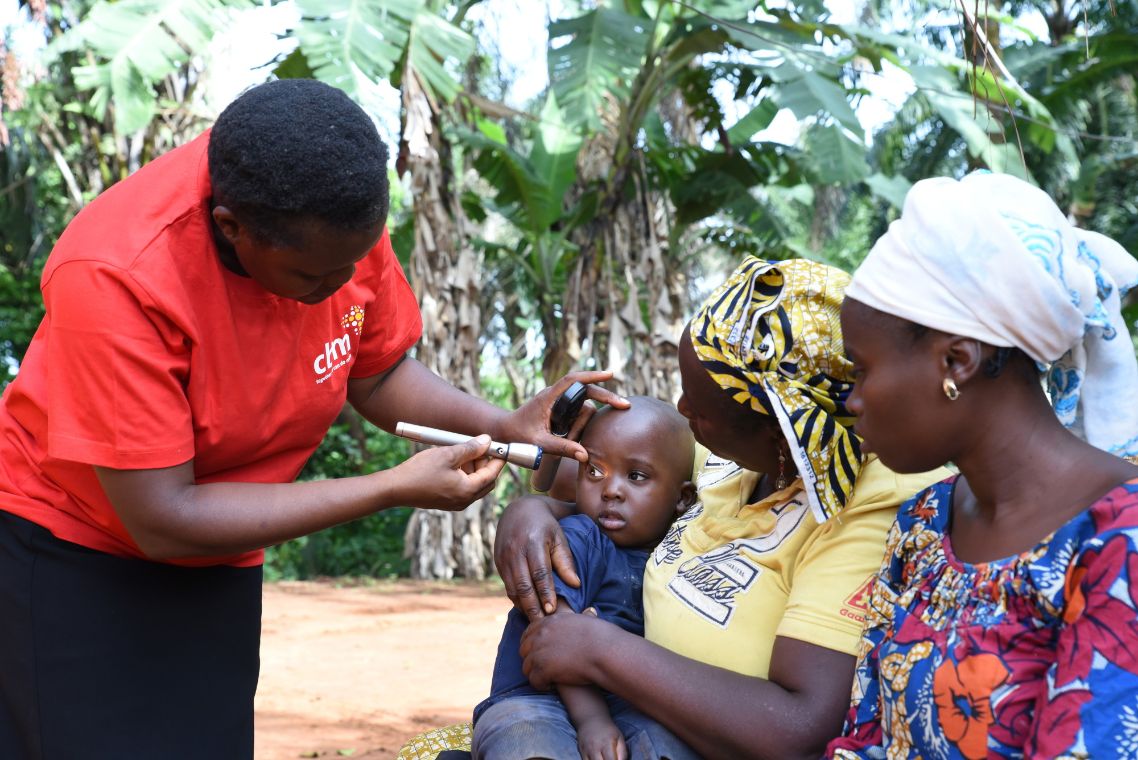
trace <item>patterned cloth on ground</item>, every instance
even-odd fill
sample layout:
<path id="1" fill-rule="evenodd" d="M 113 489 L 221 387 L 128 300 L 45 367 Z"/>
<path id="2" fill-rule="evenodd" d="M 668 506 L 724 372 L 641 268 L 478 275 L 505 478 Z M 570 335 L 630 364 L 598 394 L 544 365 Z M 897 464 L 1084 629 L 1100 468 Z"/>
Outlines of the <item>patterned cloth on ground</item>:
<path id="1" fill-rule="evenodd" d="M 416 736 L 409 740 L 401 749 L 396 760 L 435 760 L 440 753 L 450 750 L 470 751 L 471 747 L 472 733 L 473 729 L 471 723 L 463 723 L 435 729 Z"/>

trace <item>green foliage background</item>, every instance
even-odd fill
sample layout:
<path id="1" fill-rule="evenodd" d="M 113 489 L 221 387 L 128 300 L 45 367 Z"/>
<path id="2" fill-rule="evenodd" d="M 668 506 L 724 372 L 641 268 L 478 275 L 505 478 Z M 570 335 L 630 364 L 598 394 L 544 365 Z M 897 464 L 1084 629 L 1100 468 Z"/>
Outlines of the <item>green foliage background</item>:
<path id="1" fill-rule="evenodd" d="M 669 215 L 659 245 L 691 293 L 746 253 L 773 258 L 802 255 L 852 270 L 894 217 L 909 185 L 925 176 L 956 176 L 983 167 L 1030 176 L 1085 227 L 1111 235 L 1138 256 L 1138 0 L 1018 0 L 984 7 L 986 24 L 1015 28 L 1022 13 L 1042 16 L 1048 35 L 993 35 L 1013 79 L 1000 82 L 982 66 L 954 1 L 859 0 L 859 21 L 838 25 L 822 1 L 790 4 L 731 0 L 604 0 L 558 3 L 559 19 L 549 18 L 549 87 L 524 106 L 505 106 L 501 56 L 471 13 L 479 0 L 379 0 L 346 4 L 301 0 L 68 0 L 21 2 L 48 44 L 18 70 L 10 52 L 0 62 L 0 388 L 12 378 L 42 316 L 38 273 L 65 224 L 85 203 L 156 155 L 196 135 L 210 121 L 194 91 L 204 76 L 226 63 L 208 60 L 210 39 L 238 16 L 269 6 L 292 5 L 297 19 L 287 33 L 298 47 L 264 70 L 265 77 L 314 76 L 342 88 L 372 112 L 381 83 L 405 92 L 408 76 L 428 92 L 443 154 L 436 185 L 455 191 L 482 267 L 483 394 L 503 407 L 514 407 L 550 375 L 599 359 L 567 348 L 568 329 L 606 320 L 612 328 L 636 277 L 633 258 L 617 262 L 595 240 L 631 207 L 659 202 Z M 266 575 L 281 579 L 333 575 L 399 576 L 409 567 L 401 548 L 410 510 L 396 509 L 268 549 Z M 407 442 L 377 431 L 346 411 L 301 473 L 302 480 L 353 476 L 393 466 L 412 452 Z M 914 87 L 894 115 L 866 140 L 856 109 L 886 64 L 910 76 Z M 585 259 L 592 289 L 609 282 L 608 300 L 570 325 L 570 284 Z M 393 173 L 390 230 L 405 267 L 414 243 L 414 219 Z M 771 141 L 762 132 L 780 112 L 793 114 L 801 133 L 794 145 Z M 498 495 L 503 504 L 527 484 L 505 476 Z M 648 325 L 655 304 L 640 301 L 627 310 Z M 0 57 L 10 47 L 12 31 L 0 29 Z M 1126 318 L 1138 323 L 1138 302 L 1130 302 Z M 604 282 L 595 273 L 627 266 Z M 406 145 L 391 145 L 393 154 L 406 159 Z"/>
<path id="2" fill-rule="evenodd" d="M 384 511 L 353 522 L 293 540 L 266 550 L 265 577 L 269 580 L 300 580 L 323 576 L 351 576 L 394 577 L 407 575 L 408 560 L 403 557 L 403 534 L 412 509 L 403 507 Z M 349 423 L 336 422 L 311 458 L 300 476 L 300 480 L 321 480 L 366 474 L 396 465 L 411 454 L 409 442 L 373 428 L 363 441 L 353 435 Z"/>

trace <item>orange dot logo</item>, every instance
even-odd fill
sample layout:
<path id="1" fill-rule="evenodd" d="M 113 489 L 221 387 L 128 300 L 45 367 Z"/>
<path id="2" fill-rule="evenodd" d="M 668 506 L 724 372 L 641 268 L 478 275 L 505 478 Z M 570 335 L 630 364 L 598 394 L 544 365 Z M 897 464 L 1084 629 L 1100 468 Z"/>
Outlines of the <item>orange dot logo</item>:
<path id="1" fill-rule="evenodd" d="M 350 330 L 357 336 L 361 335 L 364 318 L 364 310 L 361 306 L 353 305 L 341 320 L 341 324 L 346 330 Z"/>

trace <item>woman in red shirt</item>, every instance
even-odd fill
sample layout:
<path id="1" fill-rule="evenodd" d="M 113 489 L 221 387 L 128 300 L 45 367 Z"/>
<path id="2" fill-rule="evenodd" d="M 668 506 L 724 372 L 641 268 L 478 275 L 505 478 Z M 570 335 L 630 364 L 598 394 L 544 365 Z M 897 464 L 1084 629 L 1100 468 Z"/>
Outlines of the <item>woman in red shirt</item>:
<path id="1" fill-rule="evenodd" d="M 420 453 L 391 470 L 333 481 L 292 483 L 347 399 L 366 419 L 390 431 L 398 420 L 544 445 L 552 452 L 586 458 L 580 445 L 548 434 L 551 401 L 571 382 L 607 380 L 607 373 L 581 373 L 561 381 L 512 414 L 453 388 L 407 355 L 422 333 L 419 309 L 387 238 L 387 152 L 369 117 L 342 92 L 313 81 L 287 79 L 253 88 L 228 107 L 210 132 L 158 159 L 98 197 L 70 222 L 42 273 L 46 315 L 0 408 L 0 703 L 0 757 L 250 758 L 252 754 L 252 701 L 257 681 L 262 548 L 397 505 L 459 510 L 490 491 L 503 463 L 486 457 L 488 438 Z M 601 402 L 623 402 L 595 386 L 589 393 Z"/>

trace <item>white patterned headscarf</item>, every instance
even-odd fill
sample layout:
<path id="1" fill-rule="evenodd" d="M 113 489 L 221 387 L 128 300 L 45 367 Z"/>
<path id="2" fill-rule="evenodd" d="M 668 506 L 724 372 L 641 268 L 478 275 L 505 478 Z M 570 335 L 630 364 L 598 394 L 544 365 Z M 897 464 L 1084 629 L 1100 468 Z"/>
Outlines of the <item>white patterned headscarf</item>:
<path id="1" fill-rule="evenodd" d="M 1052 403 L 1062 423 L 1097 447 L 1125 456 L 1138 455 L 1138 363 L 1121 310 L 1121 297 L 1138 282 L 1138 261 L 1111 238 L 1073 226 L 1044 191 L 1008 175 L 976 172 L 960 180 L 937 178 L 917 182 L 907 195 L 901 217 L 891 224 L 854 276 L 846 296 L 882 311 L 943 332 L 974 338 L 994 346 L 1020 348 L 1045 370 Z"/>

